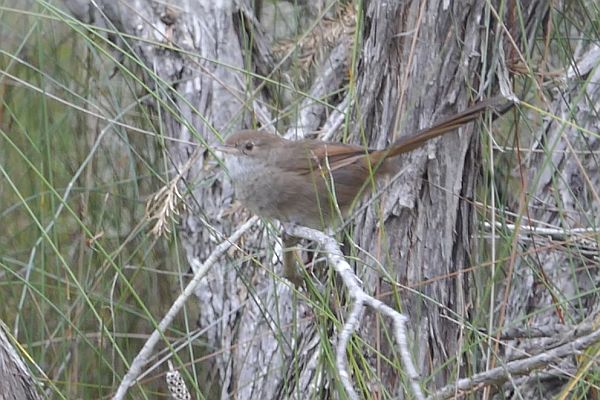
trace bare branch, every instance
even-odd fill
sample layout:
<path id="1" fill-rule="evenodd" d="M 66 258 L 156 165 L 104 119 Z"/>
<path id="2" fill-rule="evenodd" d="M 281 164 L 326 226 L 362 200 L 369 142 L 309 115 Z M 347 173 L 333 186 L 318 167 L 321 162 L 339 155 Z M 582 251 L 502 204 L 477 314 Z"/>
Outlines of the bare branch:
<path id="1" fill-rule="evenodd" d="M 300 111 L 296 123 L 286 132 L 285 137 L 293 137 L 297 139 L 303 138 L 318 128 L 321 124 L 327 110 L 326 104 L 319 100 L 327 98 L 331 93 L 339 90 L 348 69 L 348 54 L 350 51 L 351 41 L 351 37 L 343 36 L 337 46 L 332 50 L 327 58 L 323 61 L 321 70 L 319 72 L 311 89 L 310 94 L 300 105 Z"/>
<path id="2" fill-rule="evenodd" d="M 199 264 L 196 259 L 192 264 L 194 271 L 194 276 L 173 304 L 135 358 L 128 371 L 121 382 L 113 399 L 117 400 L 125 397 L 128 389 L 138 377 L 142 369 L 146 364 L 154 348 L 179 311 L 181 310 L 189 297 L 193 295 L 196 288 L 209 270 L 222 255 L 250 228 L 257 222 L 258 217 L 252 217 L 235 231 L 232 235 L 216 246 L 210 255 L 203 264 Z"/>
<path id="3" fill-rule="evenodd" d="M 531 357 L 506 363 L 503 366 L 459 380 L 455 383 L 444 387 L 427 399 L 446 399 L 455 396 L 457 392 L 463 392 L 472 390 L 484 385 L 497 384 L 511 379 L 516 375 L 522 375 L 530 373 L 534 369 L 547 366 L 557 360 L 575 355 L 600 341 L 600 328 L 589 334 L 576 339 L 563 345 Z"/>

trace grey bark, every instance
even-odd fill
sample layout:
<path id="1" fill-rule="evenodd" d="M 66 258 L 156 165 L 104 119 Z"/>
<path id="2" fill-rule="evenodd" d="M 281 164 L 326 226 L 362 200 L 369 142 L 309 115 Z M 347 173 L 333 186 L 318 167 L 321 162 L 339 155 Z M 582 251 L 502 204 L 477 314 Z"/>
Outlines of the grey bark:
<path id="1" fill-rule="evenodd" d="M 481 25 L 485 19 L 483 1 L 453 2 L 446 8 L 436 2 L 400 2 L 397 7 L 379 7 L 377 2 L 369 2 L 367 19 L 373 21 L 365 33 L 365 55 L 359 74 L 359 103 L 356 120 L 364 121 L 360 127 L 370 134 L 372 147 L 383 147 L 392 140 L 394 132 L 409 133 L 429 125 L 438 118 L 462 110 L 477 92 L 468 89 L 465 82 L 476 88 L 485 85 L 477 79 L 486 61 L 480 55 L 492 52 L 492 44 L 488 50 L 482 36 Z M 371 207 L 361 218 L 354 235 L 359 247 L 374 255 L 388 255 L 381 262 L 386 274 L 376 267 L 365 272 L 365 285 L 374 291 L 393 294 L 395 289 L 384 276 L 392 277 L 393 281 L 410 287 L 435 277 L 451 276 L 470 263 L 471 239 L 475 231 L 472 205 L 460 199 L 473 199 L 480 158 L 476 137 L 472 135 L 474 126 L 467 126 L 457 135 L 450 135 L 427 145 L 400 160 L 400 168 L 405 171 L 385 194 L 377 207 Z M 459 274 L 456 279 L 440 279 L 430 284 L 418 287 L 418 291 L 400 290 L 401 306 L 410 316 L 416 362 L 422 375 L 426 376 L 453 357 L 459 356 L 460 328 L 453 320 L 468 319 L 469 303 L 474 294 L 465 277 Z M 443 368 L 432 376 L 432 388 L 444 385 L 456 371 Z M 382 381 L 389 387 L 398 387 L 400 382 L 396 374 L 391 371 Z M 417 30 L 419 36 L 413 48 L 412 44 Z M 376 326 L 374 321 L 366 326 Z M 373 80 L 374 75 L 383 79 Z"/>

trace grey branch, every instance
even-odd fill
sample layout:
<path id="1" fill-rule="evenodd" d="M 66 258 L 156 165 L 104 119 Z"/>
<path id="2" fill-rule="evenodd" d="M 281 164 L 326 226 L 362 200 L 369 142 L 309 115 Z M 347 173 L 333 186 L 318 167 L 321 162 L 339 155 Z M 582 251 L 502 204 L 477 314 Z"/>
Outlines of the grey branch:
<path id="1" fill-rule="evenodd" d="M 300 111 L 296 123 L 286 132 L 285 137 L 292 137 L 298 139 L 303 138 L 318 128 L 327 111 L 327 105 L 323 102 L 332 93 L 339 90 L 345 76 L 345 72 L 348 68 L 347 55 L 350 50 L 351 42 L 352 37 L 343 37 L 337 45 L 323 62 L 320 70 L 310 91 L 310 95 L 304 99 L 300 106 Z"/>
<path id="2" fill-rule="evenodd" d="M 160 322 L 155 330 L 146 342 L 134 360 L 125 376 L 121 382 L 113 399 L 118 400 L 124 398 L 129 387 L 133 384 L 140 374 L 142 369 L 146 364 L 154 348 L 179 311 L 182 309 L 188 298 L 192 296 L 196 288 L 200 283 L 208 271 L 225 252 L 250 228 L 257 222 L 258 217 L 252 217 L 245 223 L 238 228 L 231 236 L 227 238 L 217 246 L 203 264 L 194 266 L 194 276 L 173 304 L 165 316 Z"/>
<path id="3" fill-rule="evenodd" d="M 582 351 L 600 341 L 600 329 L 597 329 L 589 334 L 578 338 L 561 346 L 531 357 L 506 363 L 500 367 L 494 368 L 482 373 L 476 374 L 468 378 L 460 379 L 456 383 L 444 387 L 427 399 L 446 399 L 454 396 L 459 392 L 469 391 L 483 385 L 496 384 L 512 379 L 516 375 L 523 375 L 528 373 L 537 368 L 544 367 L 563 358 L 579 354 Z"/>

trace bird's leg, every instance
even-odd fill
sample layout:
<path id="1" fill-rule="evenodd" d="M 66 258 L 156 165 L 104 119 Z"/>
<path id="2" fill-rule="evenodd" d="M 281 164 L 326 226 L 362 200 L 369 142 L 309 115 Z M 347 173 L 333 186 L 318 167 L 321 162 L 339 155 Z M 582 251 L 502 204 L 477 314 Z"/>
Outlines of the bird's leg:
<path id="1" fill-rule="evenodd" d="M 283 277 L 287 278 L 297 288 L 305 286 L 304 283 L 304 275 L 300 269 L 304 265 L 298 248 L 295 246 L 300 242 L 300 238 L 288 235 L 285 231 L 282 233 L 283 251 Z"/>

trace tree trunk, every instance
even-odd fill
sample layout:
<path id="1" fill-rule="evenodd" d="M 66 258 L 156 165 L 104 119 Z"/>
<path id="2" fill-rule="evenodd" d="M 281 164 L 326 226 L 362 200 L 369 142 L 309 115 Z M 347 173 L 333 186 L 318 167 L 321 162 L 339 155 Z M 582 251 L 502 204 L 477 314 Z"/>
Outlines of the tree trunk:
<path id="1" fill-rule="evenodd" d="M 472 199 L 480 162 L 477 135 L 473 135 L 474 125 L 469 125 L 455 134 L 448 135 L 415 151 L 401 160 L 401 167 L 405 172 L 382 197 L 381 201 L 361 218 L 354 235 L 359 247 L 373 255 L 388 273 L 382 274 L 379 268 L 367 269 L 365 285 L 389 299 L 399 299 L 397 306 L 410 316 L 414 353 L 419 371 L 425 376 L 432 374 L 434 386 L 443 385 L 455 374 L 455 370 L 437 368 L 459 354 L 460 326 L 453 320 L 467 318 L 471 288 L 460 273 L 455 279 L 438 279 L 427 285 L 418 286 L 432 278 L 452 276 L 470 263 L 471 238 L 475 232 L 472 204 L 464 199 Z M 485 1 L 454 2 L 446 8 L 437 2 L 402 2 L 394 9 L 379 6 L 378 2 L 369 2 L 365 24 L 364 43 L 365 55 L 359 66 L 359 104 L 356 118 L 374 146 L 380 147 L 391 141 L 397 133 L 409 133 L 432 124 L 435 120 L 464 109 L 482 84 L 478 77 L 488 73 L 480 54 L 487 54 L 486 45 L 480 25 L 485 18 Z M 418 290 L 400 290 L 396 284 L 390 285 L 386 275 L 402 286 Z M 388 379 L 397 384 L 398 376 L 391 373 Z M 383 77 L 381 81 L 373 81 L 372 76 Z"/>

